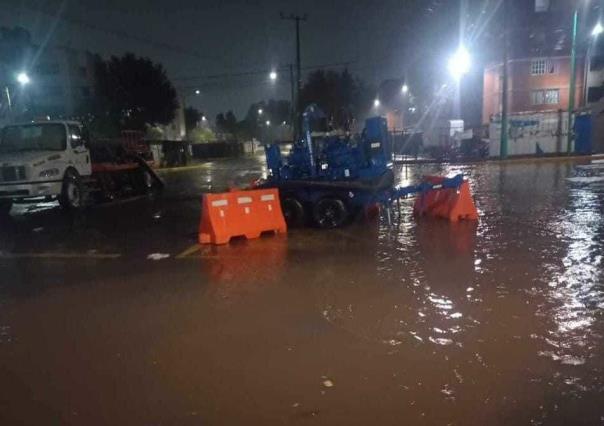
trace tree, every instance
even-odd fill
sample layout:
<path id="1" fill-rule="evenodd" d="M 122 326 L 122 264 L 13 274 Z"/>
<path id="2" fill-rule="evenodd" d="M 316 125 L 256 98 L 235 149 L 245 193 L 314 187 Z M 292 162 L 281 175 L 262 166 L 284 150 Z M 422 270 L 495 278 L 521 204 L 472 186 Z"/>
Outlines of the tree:
<path id="1" fill-rule="evenodd" d="M 168 78 L 162 65 L 154 62 L 147 58 L 136 57 L 133 53 L 128 53 L 121 57 L 112 56 L 108 61 L 98 60 L 95 71 L 96 94 L 98 98 L 100 114 L 105 113 L 112 121 L 116 121 L 122 129 L 130 129 L 143 130 L 146 124 L 153 125 L 168 124 L 174 119 L 178 104 L 176 91 Z"/>
<path id="2" fill-rule="evenodd" d="M 204 143 L 211 142 L 216 140 L 216 136 L 212 130 L 206 127 L 199 127 L 194 129 L 193 129 L 189 137 L 191 142 L 196 143 Z"/>
<path id="3" fill-rule="evenodd" d="M 348 129 L 352 126 L 353 119 L 365 114 L 371 106 L 372 91 L 359 80 L 354 78 L 346 68 L 341 72 L 318 70 L 310 74 L 301 91 L 300 96 L 302 108 L 314 103 L 318 105 L 328 117 L 329 124 L 333 127 Z"/>
<path id="4" fill-rule="evenodd" d="M 216 117 L 215 122 L 215 126 L 217 131 L 222 133 L 226 132 L 226 121 L 225 117 L 223 113 L 219 113 Z"/>
<path id="5" fill-rule="evenodd" d="M 187 134 L 197 127 L 198 127 L 199 123 L 201 120 L 203 115 L 200 111 L 193 107 L 186 107 L 184 113 L 185 127 Z"/>
<path id="6" fill-rule="evenodd" d="M 229 110 L 226 115 L 225 117 L 225 121 L 224 125 L 225 129 L 225 132 L 234 135 L 237 131 L 237 120 L 233 112 L 234 111 Z"/>

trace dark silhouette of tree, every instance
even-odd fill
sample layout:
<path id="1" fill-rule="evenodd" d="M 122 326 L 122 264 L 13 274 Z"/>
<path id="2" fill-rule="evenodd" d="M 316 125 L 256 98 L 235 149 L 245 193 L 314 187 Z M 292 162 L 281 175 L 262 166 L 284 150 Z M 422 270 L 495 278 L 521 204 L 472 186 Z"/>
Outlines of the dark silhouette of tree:
<path id="1" fill-rule="evenodd" d="M 226 120 L 224 115 L 221 111 L 221 113 L 217 114 L 215 121 L 215 126 L 217 131 L 223 133 L 227 132 L 226 131 Z"/>
<path id="2" fill-rule="evenodd" d="M 372 92 L 359 80 L 354 78 L 347 69 L 341 72 L 318 70 L 310 74 L 300 93 L 302 109 L 313 103 L 318 105 L 327 116 L 329 122 L 332 127 L 348 129 L 352 126 L 353 120 L 365 114 L 370 109 L 372 98 Z"/>
<path id="3" fill-rule="evenodd" d="M 193 107 L 187 107 L 184 111 L 184 115 L 186 132 L 188 133 L 192 130 L 196 128 L 201 120 L 203 115 L 200 111 Z"/>
<path id="4" fill-rule="evenodd" d="M 233 111 L 230 110 L 226 113 L 224 127 L 225 125 L 225 132 L 234 135 L 237 131 L 237 120 L 233 112 Z"/>
<path id="5" fill-rule="evenodd" d="M 167 124 L 174 119 L 178 104 L 176 91 L 167 77 L 163 66 L 146 58 L 137 57 L 130 52 L 121 57 L 112 56 L 108 61 L 98 60 L 95 72 L 96 90 L 100 111 L 119 123 L 120 127 L 124 129 L 144 129 L 146 124 L 152 125 Z"/>

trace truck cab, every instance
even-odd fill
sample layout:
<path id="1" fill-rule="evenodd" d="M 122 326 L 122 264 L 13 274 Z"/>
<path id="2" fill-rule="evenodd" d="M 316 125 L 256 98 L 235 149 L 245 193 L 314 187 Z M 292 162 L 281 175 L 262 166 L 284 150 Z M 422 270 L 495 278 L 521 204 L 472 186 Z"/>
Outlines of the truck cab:
<path id="1" fill-rule="evenodd" d="M 58 199 L 64 208 L 80 208 L 82 201 L 82 181 L 91 176 L 92 168 L 88 143 L 80 123 L 71 121 L 39 121 L 5 126 L 0 132 L 0 213 L 8 213 L 14 201 L 27 201 L 41 198 Z"/>

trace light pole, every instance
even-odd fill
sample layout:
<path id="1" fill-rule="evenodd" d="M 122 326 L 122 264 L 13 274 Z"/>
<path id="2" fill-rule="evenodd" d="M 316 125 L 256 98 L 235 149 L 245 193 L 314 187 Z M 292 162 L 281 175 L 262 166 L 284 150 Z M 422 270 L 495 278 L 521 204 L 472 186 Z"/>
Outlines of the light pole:
<path id="1" fill-rule="evenodd" d="M 586 55 L 584 69 L 584 92 L 583 97 L 585 106 L 588 102 L 589 88 L 588 82 L 591 65 L 591 58 L 592 48 L 599 35 L 604 32 L 604 28 L 599 21 L 594 27 L 591 33 L 591 39 L 589 40 Z"/>
<path id="2" fill-rule="evenodd" d="M 573 138 L 573 115 L 575 104 L 576 82 L 576 55 L 577 43 L 578 21 L 578 10 L 576 7 L 573 14 L 572 36 L 571 53 L 571 69 L 569 87 L 568 119 L 567 142 L 567 154 L 571 154 Z"/>
<path id="3" fill-rule="evenodd" d="M 20 72 L 16 77 L 17 82 L 19 83 L 22 88 L 29 84 L 31 81 L 27 73 L 25 72 Z M 12 111 L 12 99 L 8 83 L 4 89 L 7 101 L 8 109 L 10 114 Z"/>
<path id="4" fill-rule="evenodd" d="M 454 102 L 454 111 L 456 115 L 460 115 L 460 91 L 462 77 L 470 71 L 472 60 L 468 51 L 464 45 L 461 43 L 456 52 L 449 58 L 448 69 L 455 81 L 456 85 L 456 90 Z"/>

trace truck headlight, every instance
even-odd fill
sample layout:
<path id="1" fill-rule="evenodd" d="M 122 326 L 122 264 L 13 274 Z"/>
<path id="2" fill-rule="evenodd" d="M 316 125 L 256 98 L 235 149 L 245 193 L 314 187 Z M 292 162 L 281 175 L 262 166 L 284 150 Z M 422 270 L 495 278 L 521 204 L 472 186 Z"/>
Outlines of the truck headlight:
<path id="1" fill-rule="evenodd" d="M 40 178 L 46 178 L 53 177 L 59 175 L 59 170 L 60 169 L 55 168 L 51 169 L 43 170 L 39 175 Z"/>

